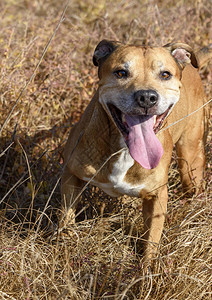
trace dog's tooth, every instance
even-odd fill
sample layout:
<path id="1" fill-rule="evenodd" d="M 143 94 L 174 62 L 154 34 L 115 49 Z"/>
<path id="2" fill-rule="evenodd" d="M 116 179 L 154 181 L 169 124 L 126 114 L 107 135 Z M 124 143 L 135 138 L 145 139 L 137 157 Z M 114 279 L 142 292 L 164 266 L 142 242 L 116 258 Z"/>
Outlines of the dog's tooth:
<path id="1" fill-rule="evenodd" d="M 126 119 L 125 114 L 122 114 L 122 122 L 125 123 L 126 121 Z"/>
<path id="2" fill-rule="evenodd" d="M 154 126 L 156 123 L 156 115 L 154 115 Z"/>

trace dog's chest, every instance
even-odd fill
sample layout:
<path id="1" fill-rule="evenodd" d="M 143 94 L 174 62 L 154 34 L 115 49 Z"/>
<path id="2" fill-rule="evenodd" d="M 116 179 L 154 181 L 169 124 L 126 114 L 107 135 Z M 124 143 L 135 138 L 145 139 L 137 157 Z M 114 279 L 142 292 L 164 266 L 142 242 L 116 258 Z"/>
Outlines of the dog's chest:
<path id="1" fill-rule="evenodd" d="M 107 182 L 102 182 L 98 180 L 98 176 L 91 181 L 91 184 L 95 185 L 101 189 L 106 193 L 111 196 L 117 197 L 118 196 L 125 195 L 138 197 L 141 190 L 145 188 L 145 184 L 141 183 L 133 184 L 133 185 L 129 183 L 125 180 L 125 176 L 128 170 L 134 165 L 134 161 L 130 155 L 127 149 L 123 149 L 117 160 L 113 162 L 111 170 L 113 170 L 108 174 L 107 178 Z M 89 178 L 84 176 L 83 180 L 88 181 L 91 179 Z"/>

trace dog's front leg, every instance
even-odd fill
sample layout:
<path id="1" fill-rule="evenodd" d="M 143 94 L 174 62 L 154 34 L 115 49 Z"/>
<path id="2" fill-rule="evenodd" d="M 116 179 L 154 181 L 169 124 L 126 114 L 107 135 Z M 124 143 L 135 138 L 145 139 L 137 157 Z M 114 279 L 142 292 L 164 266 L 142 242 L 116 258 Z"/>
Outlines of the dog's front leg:
<path id="1" fill-rule="evenodd" d="M 71 174 L 67 167 L 66 167 L 63 173 L 61 181 L 62 206 L 62 211 L 61 215 L 60 226 L 64 227 L 68 224 L 73 224 L 75 221 L 75 212 L 77 204 L 78 203 L 80 199 L 80 195 L 84 182 L 75 176 L 75 175 Z"/>
<path id="2" fill-rule="evenodd" d="M 144 254 L 145 260 L 149 260 L 149 259 L 153 258 L 156 253 L 161 236 L 163 228 L 166 213 L 167 209 L 168 194 L 167 190 L 167 186 L 166 185 L 162 187 L 158 190 L 158 195 L 153 196 L 143 200 L 143 206 L 144 228 Z"/>

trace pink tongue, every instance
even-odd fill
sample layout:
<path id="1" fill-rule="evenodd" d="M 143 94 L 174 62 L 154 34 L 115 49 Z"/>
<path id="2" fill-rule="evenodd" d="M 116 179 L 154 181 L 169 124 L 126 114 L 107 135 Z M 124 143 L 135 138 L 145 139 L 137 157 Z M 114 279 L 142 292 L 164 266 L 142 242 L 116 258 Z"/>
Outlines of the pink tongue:
<path id="1" fill-rule="evenodd" d="M 153 131 L 154 117 L 146 116 L 134 116 L 124 115 L 128 126 L 129 132 L 128 137 L 126 141 L 127 145 L 128 145 L 130 154 L 134 160 L 138 162 L 143 168 L 147 169 L 151 169 L 155 168 L 158 164 L 163 154 L 163 148 L 161 144 Z"/>

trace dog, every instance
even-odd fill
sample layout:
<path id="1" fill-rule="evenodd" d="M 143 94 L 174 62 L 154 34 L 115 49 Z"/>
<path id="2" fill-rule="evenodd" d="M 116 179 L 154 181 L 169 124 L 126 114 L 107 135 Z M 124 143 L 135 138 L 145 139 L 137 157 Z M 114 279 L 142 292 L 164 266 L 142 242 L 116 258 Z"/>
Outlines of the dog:
<path id="1" fill-rule="evenodd" d="M 189 45 L 181 43 L 174 43 L 168 44 L 163 47 L 147 47 L 131 45 L 127 45 L 114 41 L 103 40 L 97 46 L 94 52 L 93 61 L 94 65 L 98 67 L 99 85 L 98 89 L 85 111 L 80 121 L 72 128 L 64 150 L 64 171 L 62 177 L 61 188 L 64 213 L 63 217 L 64 225 L 74 219 L 75 210 L 81 190 L 87 182 L 98 187 L 111 196 L 115 197 L 125 195 L 143 198 L 144 234 L 144 258 L 150 260 L 156 255 L 162 232 L 167 209 L 168 195 L 167 191 L 168 171 L 174 145 L 176 149 L 180 174 L 183 187 L 185 191 L 189 191 L 192 187 L 199 188 L 204 175 L 205 162 L 204 141 L 205 126 L 204 109 L 200 110 L 186 118 L 185 117 L 202 106 L 206 99 L 200 77 L 196 70 L 212 57 L 211 48 L 206 47 L 195 53 Z"/>

